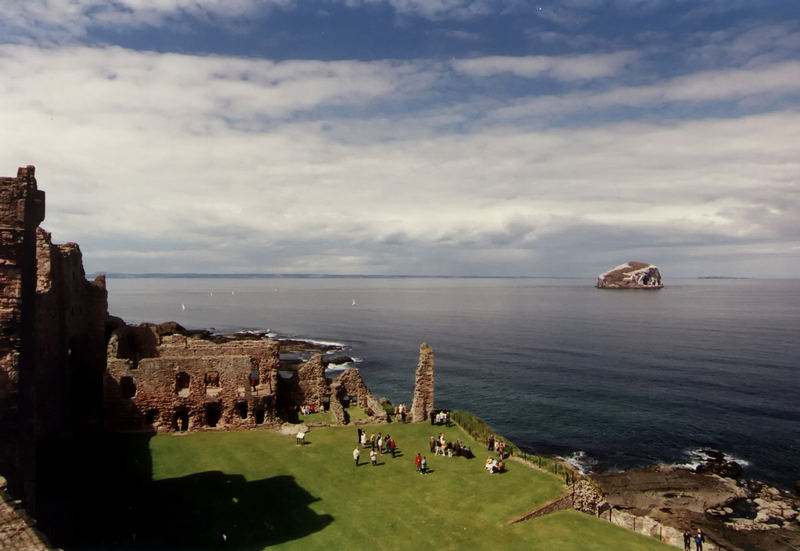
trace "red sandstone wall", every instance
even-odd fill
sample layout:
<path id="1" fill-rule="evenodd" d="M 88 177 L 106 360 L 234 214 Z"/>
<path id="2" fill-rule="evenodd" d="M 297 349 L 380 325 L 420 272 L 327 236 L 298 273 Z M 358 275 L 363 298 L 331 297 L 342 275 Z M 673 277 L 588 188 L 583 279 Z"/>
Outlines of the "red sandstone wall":
<path id="1" fill-rule="evenodd" d="M 425 343 L 420 344 L 420 351 L 419 360 L 415 376 L 415 383 L 411 413 L 412 422 L 423 422 L 429 419 L 430 414 L 434 409 L 434 355 L 433 350 Z"/>
<path id="2" fill-rule="evenodd" d="M 115 331 L 108 344 L 108 363 L 104 389 L 105 427 L 111 430 L 151 429 L 158 431 L 178 430 L 177 419 L 182 418 L 182 430 L 244 428 L 260 425 L 271 426 L 278 422 L 276 405 L 277 369 L 279 362 L 279 349 L 277 341 L 237 341 L 219 343 L 180 334 L 159 337 L 153 327 L 134 327 L 126 326 Z M 254 391 L 249 384 L 249 375 L 254 368 L 259 370 L 260 380 Z M 130 343 L 132 334 L 142 347 L 139 351 Z"/>
<path id="3" fill-rule="evenodd" d="M 79 248 L 76 244 L 52 245 L 49 234 L 38 227 L 44 216 L 44 193 L 38 190 L 33 166 L 19 169 L 17 178 L 0 178 L 0 361 L 0 474 L 7 476 L 11 493 L 22 497 L 29 511 L 35 510 L 36 469 L 50 459 L 37 457 L 37 449 L 44 440 L 90 422 L 100 414 L 102 373 L 105 367 L 104 325 L 107 317 L 107 301 L 104 278 L 99 278 L 91 283 L 86 281 Z"/>

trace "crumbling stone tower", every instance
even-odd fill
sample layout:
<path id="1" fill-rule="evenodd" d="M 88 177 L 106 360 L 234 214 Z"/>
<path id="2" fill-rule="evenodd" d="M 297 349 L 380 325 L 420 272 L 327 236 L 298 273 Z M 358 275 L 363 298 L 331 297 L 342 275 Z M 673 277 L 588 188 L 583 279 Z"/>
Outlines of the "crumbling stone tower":
<path id="1" fill-rule="evenodd" d="M 434 410 L 434 353 L 427 343 L 420 344 L 420 352 L 418 364 L 415 377 L 415 383 L 411 413 L 411 418 L 412 422 L 419 422 L 426 421 Z"/>
<path id="2" fill-rule="evenodd" d="M 107 312 L 107 297 L 104 277 L 99 277 L 93 282 L 86 281 L 80 250 L 76 244 L 52 245 L 49 234 L 39 227 L 45 212 L 45 194 L 37 188 L 34 166 L 20 167 L 16 178 L 0 178 L 0 474 L 7 477 L 12 495 L 21 497 L 28 511 L 35 512 L 36 474 L 45 459 L 38 454 L 45 440 L 97 418 L 101 411 L 102 374 L 105 367 L 104 341 Z"/>

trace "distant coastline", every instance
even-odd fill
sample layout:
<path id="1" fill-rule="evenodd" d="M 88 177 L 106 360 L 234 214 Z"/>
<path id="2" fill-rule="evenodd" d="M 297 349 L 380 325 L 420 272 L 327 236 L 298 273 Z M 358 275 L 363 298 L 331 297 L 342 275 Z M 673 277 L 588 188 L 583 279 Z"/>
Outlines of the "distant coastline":
<path id="1" fill-rule="evenodd" d="M 301 279 L 345 279 L 349 278 L 370 279 L 566 279 L 573 280 L 588 279 L 584 277 L 554 276 L 533 276 L 515 275 L 511 276 L 491 275 L 412 275 L 404 274 L 382 275 L 356 274 L 331 274 L 295 273 L 290 274 L 272 273 L 129 273 L 95 272 L 86 275 L 90 279 L 102 274 L 108 278 L 123 279 L 286 279 L 290 278 Z"/>
<path id="2" fill-rule="evenodd" d="M 754 279 L 752 278 L 746 277 L 724 276 L 698 276 L 697 279 L 708 280 L 743 280 Z"/>

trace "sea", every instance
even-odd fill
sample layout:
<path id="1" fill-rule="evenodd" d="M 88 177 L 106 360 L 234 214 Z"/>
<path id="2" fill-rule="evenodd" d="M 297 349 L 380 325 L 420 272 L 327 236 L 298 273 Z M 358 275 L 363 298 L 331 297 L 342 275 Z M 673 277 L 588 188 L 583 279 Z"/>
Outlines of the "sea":
<path id="1" fill-rule="evenodd" d="M 800 475 L 800 280 L 694 279 L 667 281 L 663 290 L 598 290 L 593 280 L 532 278 L 203 277 L 131 278 L 108 277 L 109 311 L 129 323 L 175 321 L 189 329 L 209 329 L 215 332 L 265 331 L 278 338 L 296 338 L 340 344 L 375 395 L 410 406 L 420 343 L 427 342 L 435 352 L 435 407 L 469 410 L 526 451 L 564 456 L 585 472 L 611 472 L 648 464 L 696 465 L 705 449 L 721 451 L 744 466 L 744 475 L 788 490 Z"/>

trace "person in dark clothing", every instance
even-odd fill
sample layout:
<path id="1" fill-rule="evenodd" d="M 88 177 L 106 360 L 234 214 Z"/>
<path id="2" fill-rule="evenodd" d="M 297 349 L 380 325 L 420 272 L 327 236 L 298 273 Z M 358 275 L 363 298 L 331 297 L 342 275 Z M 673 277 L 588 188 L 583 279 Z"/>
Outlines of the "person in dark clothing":
<path id="1" fill-rule="evenodd" d="M 683 532 L 684 551 L 690 551 L 691 541 L 692 538 L 690 532 L 687 530 Z"/>
<path id="2" fill-rule="evenodd" d="M 704 536 L 701 531 L 699 528 L 694 538 L 696 547 L 696 551 L 702 551 L 703 547 L 704 540 Z"/>
<path id="3" fill-rule="evenodd" d="M 494 451 L 494 445 L 495 441 L 493 435 L 489 435 L 491 436 L 488 439 L 488 451 Z"/>

